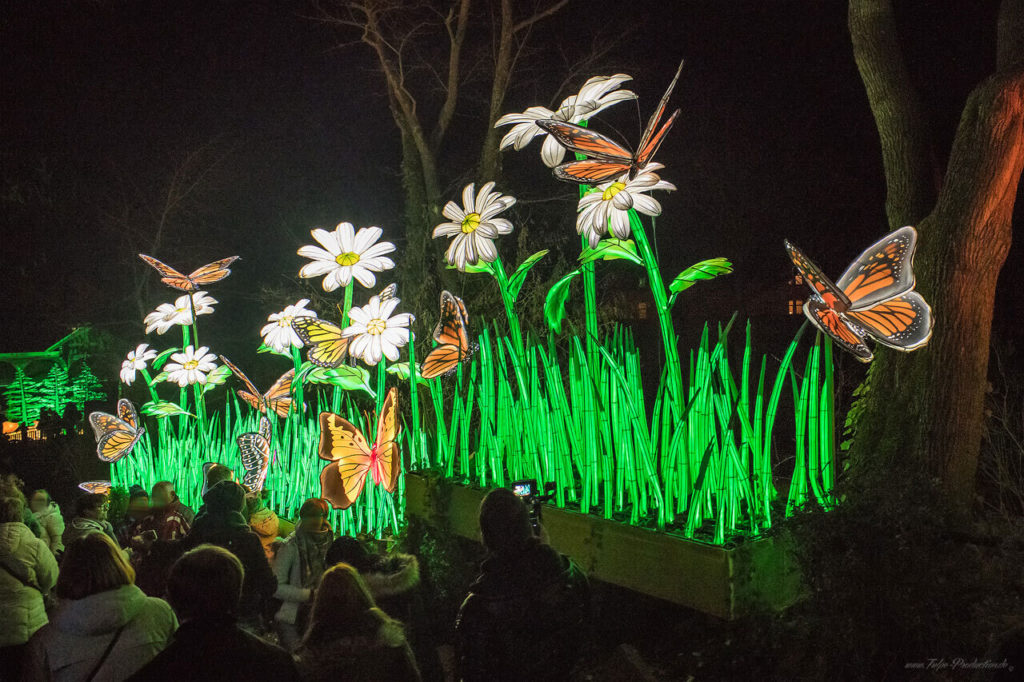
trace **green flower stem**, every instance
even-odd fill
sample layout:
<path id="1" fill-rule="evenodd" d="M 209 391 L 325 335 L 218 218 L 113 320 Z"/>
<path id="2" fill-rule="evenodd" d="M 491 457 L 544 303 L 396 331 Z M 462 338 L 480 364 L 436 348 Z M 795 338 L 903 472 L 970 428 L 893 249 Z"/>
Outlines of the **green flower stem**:
<path id="1" fill-rule="evenodd" d="M 491 269 L 498 283 L 510 329 L 513 343 L 519 360 L 524 361 L 526 356 L 523 341 L 521 327 L 519 319 L 513 308 L 514 303 L 509 288 L 509 281 L 500 256 L 491 264 Z"/>
<path id="2" fill-rule="evenodd" d="M 199 346 L 199 340 L 197 326 L 197 315 L 192 293 L 188 293 L 188 298 L 190 305 L 192 316 L 192 321 L 191 328 L 196 348 Z"/>
<path id="3" fill-rule="evenodd" d="M 341 324 L 342 330 L 349 325 L 349 311 L 351 310 L 354 290 L 354 286 L 350 284 L 349 286 L 344 287 L 344 299 Z"/>
<path id="4" fill-rule="evenodd" d="M 415 357 L 414 336 L 411 324 L 409 330 L 408 352 L 411 418 L 411 434 L 409 440 L 411 447 L 410 460 L 414 468 L 418 464 L 421 453 L 420 418 L 417 391 L 418 386 L 417 371 Z"/>
<path id="5" fill-rule="evenodd" d="M 587 360 L 592 372 L 596 377 L 598 365 L 598 335 L 596 293 L 596 264 L 593 260 L 581 265 L 584 288 L 585 320 L 586 337 L 585 344 Z M 589 242 L 586 235 L 581 235 L 581 253 L 588 248 Z M 580 199 L 590 191 L 586 185 L 579 185 L 579 192 Z M 578 161 L 587 159 L 585 155 L 576 152 L 575 157 Z M 579 125 L 586 128 L 588 121 L 581 121 Z"/>
<path id="6" fill-rule="evenodd" d="M 296 389 L 293 390 L 292 414 L 300 414 L 301 407 L 304 399 L 301 381 Z M 302 362 L 300 349 L 293 345 L 291 348 L 291 352 L 295 374 L 298 375 Z"/>
<path id="7" fill-rule="evenodd" d="M 681 366 L 678 350 L 677 337 L 674 327 L 666 289 L 654 252 L 645 232 L 644 227 L 635 210 L 630 209 L 628 213 L 631 229 L 648 276 L 649 286 L 653 295 L 660 325 L 668 375 L 668 383 L 677 418 L 683 414 L 684 400 Z"/>
<path id="8" fill-rule="evenodd" d="M 190 326 L 186 325 L 181 325 L 183 341 L 182 348 L 182 353 L 184 353 L 186 348 L 191 344 Z M 187 393 L 185 388 L 181 387 L 179 391 L 179 406 L 182 411 L 187 411 Z M 183 424 L 184 416 L 179 417 L 179 427 Z"/>
<path id="9" fill-rule="evenodd" d="M 152 382 L 152 378 L 149 373 L 147 369 L 140 370 L 144 380 L 147 386 L 151 399 L 154 403 L 159 402 L 159 398 L 153 386 Z"/>
<path id="10" fill-rule="evenodd" d="M 153 386 L 153 380 L 146 368 L 140 370 L 140 371 L 148 389 L 151 399 L 154 404 L 159 402 L 159 397 Z M 157 419 L 157 424 L 159 436 L 158 441 L 162 443 L 164 439 L 165 419 Z"/>

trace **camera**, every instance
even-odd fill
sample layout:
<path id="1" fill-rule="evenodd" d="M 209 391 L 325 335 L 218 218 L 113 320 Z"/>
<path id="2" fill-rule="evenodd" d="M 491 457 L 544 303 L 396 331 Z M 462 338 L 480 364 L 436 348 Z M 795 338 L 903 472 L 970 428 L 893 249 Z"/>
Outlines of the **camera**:
<path id="1" fill-rule="evenodd" d="M 523 500 L 529 509 L 530 521 L 535 535 L 540 537 L 541 509 L 541 504 L 554 496 L 555 483 L 547 483 L 542 493 L 535 479 L 525 479 L 512 482 L 512 491 Z"/>

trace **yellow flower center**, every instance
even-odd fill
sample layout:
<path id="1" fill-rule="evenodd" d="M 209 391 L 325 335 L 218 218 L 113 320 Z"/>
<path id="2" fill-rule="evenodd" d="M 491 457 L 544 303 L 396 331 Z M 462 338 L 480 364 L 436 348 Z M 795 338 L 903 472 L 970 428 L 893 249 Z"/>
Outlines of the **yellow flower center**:
<path id="1" fill-rule="evenodd" d="M 367 326 L 367 333 L 374 335 L 379 335 L 384 332 L 387 326 L 386 321 L 380 318 L 371 319 Z"/>
<path id="2" fill-rule="evenodd" d="M 194 360 L 189 360 L 183 363 L 183 369 L 190 371 L 195 370 L 198 366 L 198 361 Z"/>
<path id="3" fill-rule="evenodd" d="M 464 234 L 469 234 L 473 232 L 478 228 L 481 221 L 481 216 L 477 213 L 471 213 L 466 215 L 461 224 L 461 229 Z"/>
<path id="4" fill-rule="evenodd" d="M 291 325 L 292 317 L 290 316 L 285 316 L 280 318 L 277 322 L 278 326 L 282 328 L 288 327 Z"/>
<path id="5" fill-rule="evenodd" d="M 355 252 L 345 252 L 338 255 L 335 259 L 337 264 L 344 266 L 352 266 L 360 261 L 360 255 Z"/>
<path id="6" fill-rule="evenodd" d="M 611 185 L 603 192 L 602 199 L 604 201 L 610 201 L 621 191 L 625 188 L 625 184 L 621 182 L 616 182 Z"/>

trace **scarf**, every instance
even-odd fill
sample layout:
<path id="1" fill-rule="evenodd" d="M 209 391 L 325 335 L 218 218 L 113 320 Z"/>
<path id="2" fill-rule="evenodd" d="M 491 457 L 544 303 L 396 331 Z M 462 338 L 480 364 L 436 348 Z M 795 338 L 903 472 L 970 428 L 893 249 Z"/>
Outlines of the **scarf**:
<path id="1" fill-rule="evenodd" d="M 302 580 L 302 588 L 315 589 L 322 575 L 326 571 L 325 558 L 328 549 L 333 542 L 335 537 L 334 532 L 328 527 L 324 527 L 321 531 L 308 531 L 301 528 L 296 529 L 294 542 L 296 543 L 300 564 L 300 569 Z"/>

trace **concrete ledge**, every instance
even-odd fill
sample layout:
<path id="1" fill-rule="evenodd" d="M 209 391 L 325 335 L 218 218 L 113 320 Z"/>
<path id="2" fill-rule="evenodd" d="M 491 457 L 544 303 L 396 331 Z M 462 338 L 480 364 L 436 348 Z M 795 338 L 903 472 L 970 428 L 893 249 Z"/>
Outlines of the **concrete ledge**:
<path id="1" fill-rule="evenodd" d="M 799 575 L 788 553 L 775 539 L 754 540 L 729 548 L 707 545 L 675 536 L 546 505 L 543 511 L 543 521 L 553 547 L 572 557 L 593 578 L 704 612 L 723 619 L 732 620 L 757 609 L 782 609 L 797 600 L 800 587 Z M 478 509 L 486 490 L 455 484 L 438 476 L 410 473 L 406 477 L 406 513 L 439 528 L 446 528 L 463 537 L 479 542 Z"/>

